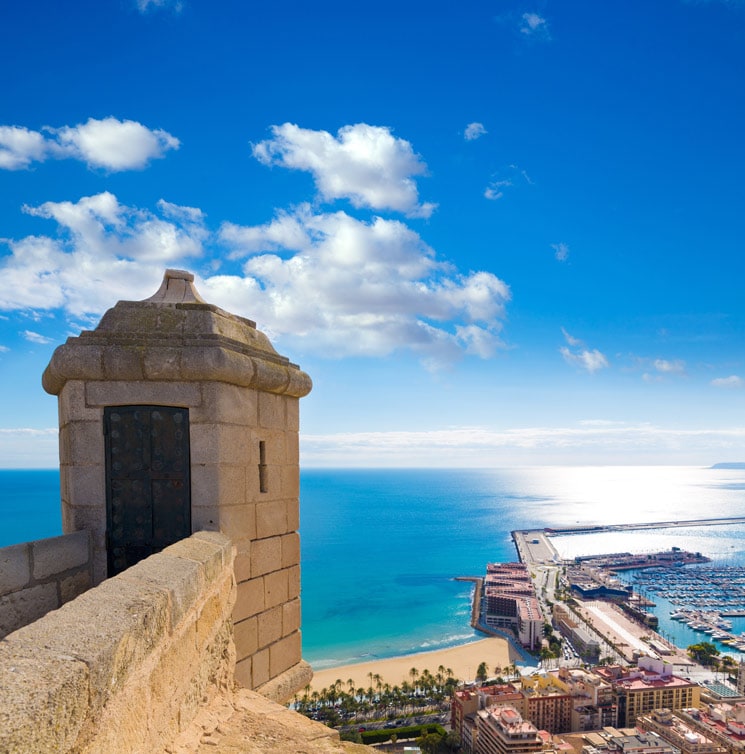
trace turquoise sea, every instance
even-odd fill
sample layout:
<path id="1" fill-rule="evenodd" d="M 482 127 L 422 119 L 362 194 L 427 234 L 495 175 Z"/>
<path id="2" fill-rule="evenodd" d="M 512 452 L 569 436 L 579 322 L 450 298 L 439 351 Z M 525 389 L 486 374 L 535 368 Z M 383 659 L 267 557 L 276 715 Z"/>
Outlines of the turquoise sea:
<path id="1" fill-rule="evenodd" d="M 698 467 L 537 467 L 493 470 L 403 469 L 346 470 L 308 469 L 301 473 L 301 519 L 304 657 L 317 668 L 444 647 L 479 638 L 469 625 L 471 584 L 453 581 L 454 576 L 482 574 L 488 561 L 515 560 L 510 531 L 517 528 L 694 519 L 745 515 L 745 470 L 723 470 Z M 642 552 L 675 547 L 699 551 L 724 564 L 745 564 L 745 525 L 697 527 L 558 537 L 552 541 L 563 556 L 623 551 Z M 52 471 L 0 471 L 0 546 L 60 534 L 58 474 Z M 661 616 L 667 635 L 690 629 Z"/>

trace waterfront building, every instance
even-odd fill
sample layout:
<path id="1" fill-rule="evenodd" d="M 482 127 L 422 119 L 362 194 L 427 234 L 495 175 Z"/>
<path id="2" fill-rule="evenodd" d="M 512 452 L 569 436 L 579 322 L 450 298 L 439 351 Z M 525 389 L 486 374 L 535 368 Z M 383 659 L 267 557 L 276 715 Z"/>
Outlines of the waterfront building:
<path id="1" fill-rule="evenodd" d="M 539 674 L 522 678 L 522 692 L 525 699 L 522 714 L 538 728 L 554 734 L 570 732 L 572 728 L 572 717 L 573 699 L 568 685 L 561 679 L 551 674 Z"/>
<path id="2" fill-rule="evenodd" d="M 649 657 L 640 657 L 636 668 L 628 668 L 616 665 L 595 668 L 594 672 L 612 684 L 618 711 L 618 724 L 625 727 L 633 726 L 639 716 L 657 709 L 680 709 L 700 706 L 701 687 L 693 681 L 676 676 L 672 672 L 672 665 Z"/>
<path id="3" fill-rule="evenodd" d="M 489 627 L 512 630 L 521 644 L 531 650 L 537 650 L 540 646 L 543 635 L 543 624 L 544 620 L 527 567 L 520 563 L 489 563 L 487 567 L 487 574 L 484 581 L 485 622 Z"/>
<path id="4" fill-rule="evenodd" d="M 513 706 L 501 706 L 486 710 L 478 710 L 477 715 L 477 741 L 476 754 L 530 754 L 543 750 L 543 741 L 535 725 L 523 719 L 520 713 Z"/>
<path id="5" fill-rule="evenodd" d="M 683 710 L 678 713 L 681 718 L 688 723 L 696 730 L 711 738 L 723 747 L 728 754 L 743 754 L 745 750 L 745 703 L 729 704 L 725 702 L 711 705 L 701 704 L 700 708 Z"/>
<path id="6" fill-rule="evenodd" d="M 714 738 L 695 728 L 676 713 L 668 709 L 662 709 L 637 717 L 637 727 L 647 732 L 651 731 L 657 734 L 684 754 L 726 754 L 726 748 L 717 742 Z"/>
<path id="7" fill-rule="evenodd" d="M 617 709 L 612 685 L 598 676 L 582 669 L 560 668 L 557 675 L 567 686 L 572 699 L 571 725 L 570 730 L 574 732 L 582 731 L 595 730 L 617 725 Z"/>
<path id="8" fill-rule="evenodd" d="M 572 611 L 565 604 L 555 603 L 552 610 L 553 623 L 563 636 L 569 640 L 572 646 L 582 659 L 590 663 L 598 662 L 600 656 L 600 642 L 596 634 L 587 629 L 582 622 L 578 620 Z"/>
<path id="9" fill-rule="evenodd" d="M 475 717 L 478 710 L 501 705 L 512 705 L 522 713 L 524 698 L 523 694 L 512 684 L 499 684 L 475 688 L 455 690 L 451 702 L 451 727 L 461 743 L 462 750 L 468 754 L 475 751 L 476 729 Z"/>
<path id="10" fill-rule="evenodd" d="M 740 695 L 745 696 L 745 660 L 741 659 L 739 663 L 737 674 L 737 690 Z"/>

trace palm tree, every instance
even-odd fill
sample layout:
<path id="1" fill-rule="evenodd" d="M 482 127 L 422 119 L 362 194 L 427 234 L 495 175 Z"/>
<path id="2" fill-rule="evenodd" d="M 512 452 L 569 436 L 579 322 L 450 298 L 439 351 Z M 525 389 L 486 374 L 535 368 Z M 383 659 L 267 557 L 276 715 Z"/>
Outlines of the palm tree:
<path id="1" fill-rule="evenodd" d="M 487 666 L 486 662 L 481 662 L 478 667 L 476 673 L 476 679 L 484 682 L 487 678 L 488 673 Z"/>
<path id="2" fill-rule="evenodd" d="M 412 667 L 409 672 L 410 677 L 411 675 L 413 687 L 416 688 L 416 681 L 419 675 L 419 672 L 417 668 L 413 667 Z"/>

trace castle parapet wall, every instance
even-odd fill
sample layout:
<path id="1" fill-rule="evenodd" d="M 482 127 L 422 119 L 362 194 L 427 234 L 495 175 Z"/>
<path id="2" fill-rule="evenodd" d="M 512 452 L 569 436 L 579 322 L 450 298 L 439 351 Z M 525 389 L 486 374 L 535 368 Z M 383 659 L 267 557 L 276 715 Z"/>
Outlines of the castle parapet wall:
<path id="1" fill-rule="evenodd" d="M 231 613 L 235 600 L 232 541 L 218 532 L 198 532 L 97 586 L 31 624 L 9 634 L 0 644 L 0 750 L 9 754 L 35 752 L 159 752 L 191 723 L 201 708 L 220 693 L 233 689 L 235 654 Z"/>
<path id="2" fill-rule="evenodd" d="M 37 620 L 50 611 L 58 608 L 81 594 L 91 587 L 93 582 L 90 535 L 89 531 L 79 531 L 69 534 L 0 548 L 0 639 L 12 632 Z"/>

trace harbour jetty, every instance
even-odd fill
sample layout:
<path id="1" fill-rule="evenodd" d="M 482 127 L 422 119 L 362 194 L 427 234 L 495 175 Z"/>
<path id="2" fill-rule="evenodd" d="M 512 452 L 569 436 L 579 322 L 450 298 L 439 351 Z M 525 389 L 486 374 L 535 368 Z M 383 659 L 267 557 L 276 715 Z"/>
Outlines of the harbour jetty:
<path id="1" fill-rule="evenodd" d="M 644 522 L 617 524 L 580 525 L 561 527 L 548 527 L 543 530 L 546 534 L 553 536 L 608 532 L 615 531 L 624 531 L 703 526 L 745 524 L 745 517 L 721 517 L 717 518 L 652 522 Z"/>

